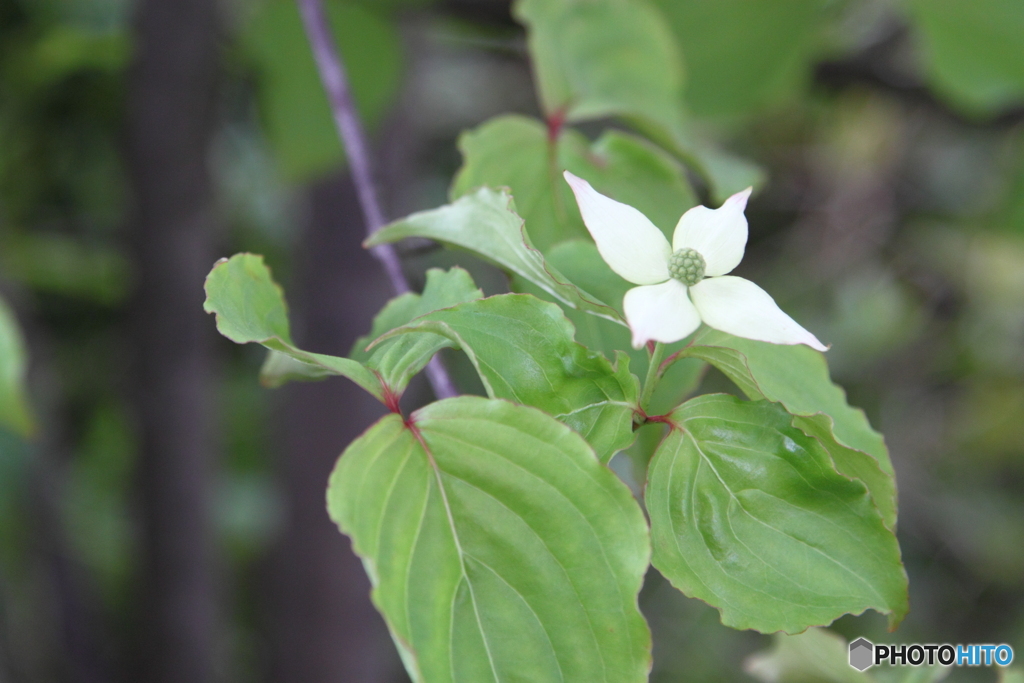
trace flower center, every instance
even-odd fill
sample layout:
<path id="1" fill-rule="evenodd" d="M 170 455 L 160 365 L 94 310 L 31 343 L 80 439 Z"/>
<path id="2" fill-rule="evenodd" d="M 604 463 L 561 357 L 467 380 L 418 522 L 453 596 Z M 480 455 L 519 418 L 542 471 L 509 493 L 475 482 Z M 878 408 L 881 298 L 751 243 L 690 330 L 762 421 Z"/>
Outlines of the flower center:
<path id="1" fill-rule="evenodd" d="M 702 255 L 692 248 L 682 248 L 674 252 L 669 259 L 669 272 L 671 277 L 688 286 L 693 286 L 704 278 L 706 263 Z"/>

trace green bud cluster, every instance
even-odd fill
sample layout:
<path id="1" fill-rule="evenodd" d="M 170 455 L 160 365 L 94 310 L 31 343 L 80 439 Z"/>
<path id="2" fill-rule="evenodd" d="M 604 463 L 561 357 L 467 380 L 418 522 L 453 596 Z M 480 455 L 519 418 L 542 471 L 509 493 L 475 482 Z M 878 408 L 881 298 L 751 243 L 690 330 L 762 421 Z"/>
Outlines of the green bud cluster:
<path id="1" fill-rule="evenodd" d="M 669 272 L 671 277 L 688 286 L 693 286 L 704 278 L 706 263 L 702 255 L 692 248 L 685 248 L 674 251 L 669 260 Z"/>

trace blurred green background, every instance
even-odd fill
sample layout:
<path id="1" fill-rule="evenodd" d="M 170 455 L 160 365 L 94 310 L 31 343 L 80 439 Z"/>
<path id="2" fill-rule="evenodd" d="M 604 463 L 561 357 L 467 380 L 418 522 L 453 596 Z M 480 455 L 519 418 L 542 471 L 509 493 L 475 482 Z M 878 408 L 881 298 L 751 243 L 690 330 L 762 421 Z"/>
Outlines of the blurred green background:
<path id="1" fill-rule="evenodd" d="M 202 310 L 202 279 L 216 258 L 244 250 L 264 253 L 289 295 L 297 341 L 309 350 L 343 355 L 390 294 L 375 262 L 359 249 L 363 224 L 294 3 L 287 0 L 0 0 L 0 298 L 0 499 L 0 682 L 97 681 L 406 681 L 383 624 L 370 607 L 362 569 L 325 516 L 322 493 L 334 458 L 379 412 L 373 401 L 340 380 L 267 391 L 256 382 L 263 352 L 221 340 Z M 767 180 L 749 205 L 750 243 L 741 271 L 769 290 L 784 309 L 829 344 L 832 374 L 887 438 L 900 490 L 899 536 L 910 581 L 911 615 L 893 635 L 875 613 L 840 619 L 833 631 L 878 642 L 1010 643 L 1024 659 L 1024 2 L 1016 0 L 659 0 L 652 3 L 678 44 L 688 124 L 694 137 L 761 165 Z M 539 115 L 524 31 L 503 0 L 329 0 L 329 13 L 349 69 L 358 105 L 374 137 L 378 182 L 390 218 L 442 204 L 459 165 L 458 134 L 504 112 Z M 640 598 L 655 635 L 654 681 L 752 681 L 743 661 L 772 644 L 771 637 L 723 628 L 714 609 L 681 596 L 653 574 Z M 423 245 L 408 253 L 409 276 L 418 287 L 423 264 L 453 260 Z M 27 354 L 25 396 L 8 392 L 4 381 L 21 373 L 19 337 Z M 993 670 L 953 670 L 949 681 L 995 681 Z M 502 286 L 492 271 L 474 270 L 486 290 Z M 581 126 L 595 138 L 612 120 Z M 726 380 L 711 374 L 705 386 L 724 389 Z M 710 190 L 693 177 L 705 203 Z"/>

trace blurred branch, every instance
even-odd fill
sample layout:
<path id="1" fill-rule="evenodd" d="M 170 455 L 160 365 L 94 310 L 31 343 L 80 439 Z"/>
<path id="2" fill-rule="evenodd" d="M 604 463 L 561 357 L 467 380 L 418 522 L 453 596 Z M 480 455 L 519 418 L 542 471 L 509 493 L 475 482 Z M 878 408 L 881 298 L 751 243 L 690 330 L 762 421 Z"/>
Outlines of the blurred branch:
<path id="1" fill-rule="evenodd" d="M 365 133 L 354 106 L 343 61 L 333 41 L 322 3 L 318 0 L 297 0 L 305 28 L 338 131 L 344 145 L 368 233 L 371 234 L 384 225 L 385 221 L 373 182 L 373 168 Z M 396 294 L 402 294 L 410 291 L 396 251 L 392 245 L 381 245 L 371 249 L 371 253 L 380 261 Z M 456 396 L 458 392 L 439 356 L 435 356 L 427 366 L 426 372 L 436 397 L 440 399 Z"/>

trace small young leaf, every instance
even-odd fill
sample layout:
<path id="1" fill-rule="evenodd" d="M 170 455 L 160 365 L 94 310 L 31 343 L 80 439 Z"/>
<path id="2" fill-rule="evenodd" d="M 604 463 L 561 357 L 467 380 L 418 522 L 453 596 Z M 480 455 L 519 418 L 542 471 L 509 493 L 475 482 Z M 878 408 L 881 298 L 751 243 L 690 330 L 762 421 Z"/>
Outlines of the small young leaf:
<path id="1" fill-rule="evenodd" d="M 374 340 L 391 330 L 407 324 L 414 319 L 431 312 L 483 297 L 482 291 L 477 287 L 469 273 L 461 268 L 456 267 L 446 271 L 435 268 L 429 269 L 426 274 L 426 282 L 422 294 L 407 293 L 390 300 L 380 312 L 375 316 L 370 333 L 357 339 L 350 353 L 351 358 L 364 362 L 369 361 L 374 354 L 366 349 Z"/>
<path id="2" fill-rule="evenodd" d="M 440 335 L 452 341 L 467 354 L 477 370 L 490 397 L 507 399 L 543 410 L 584 436 L 605 463 L 633 441 L 633 415 L 637 408 L 638 380 L 630 374 L 628 358 L 620 354 L 614 366 L 601 354 L 592 352 L 573 340 L 574 329 L 559 307 L 525 294 L 508 294 L 473 301 L 428 314 L 393 332 L 398 338 Z"/>
<path id="3" fill-rule="evenodd" d="M 276 385 L 287 379 L 319 379 L 332 375 L 346 376 L 384 403 L 386 392 L 379 379 L 371 370 L 355 360 L 303 351 L 295 347 L 291 342 L 286 303 L 281 288 L 274 282 L 262 256 L 243 253 L 217 262 L 207 278 L 205 286 L 207 297 L 203 309 L 210 313 L 215 313 L 218 332 L 239 344 L 254 342 L 291 359 L 290 364 L 277 357 L 268 358 L 263 370 L 271 372 L 264 377 L 267 384 Z"/>
<path id="4" fill-rule="evenodd" d="M 207 278 L 205 285 L 207 296 L 203 309 L 210 313 L 215 313 L 217 328 L 222 335 L 239 344 L 252 342 L 263 343 L 268 339 L 283 345 L 291 345 L 287 308 L 282 288 L 273 280 L 269 269 L 259 255 L 242 253 L 216 263 Z"/>
<path id="5" fill-rule="evenodd" d="M 646 493 L 654 550 L 653 563 L 679 590 L 719 608 L 724 625 L 767 632 L 797 633 L 810 626 L 827 624 L 846 613 L 858 614 L 869 608 L 888 614 L 891 627 L 900 622 L 907 612 L 907 580 L 895 535 L 885 525 L 864 484 L 839 474 L 821 444 L 792 425 L 793 417 L 778 404 L 765 401 L 748 402 L 726 395 L 705 395 L 685 403 L 668 416 L 672 427 L 650 464 Z"/>
<path id="6" fill-rule="evenodd" d="M 698 333 L 693 344 L 684 350 L 683 355 L 707 361 L 723 372 L 751 399 L 764 399 L 781 402 L 791 414 L 809 417 L 822 414 L 832 419 L 831 430 L 823 421 L 801 421 L 799 427 L 813 436 L 820 437 L 825 445 L 832 438 L 841 448 L 828 448 L 836 458 L 836 467 L 845 474 L 864 479 L 889 525 L 895 525 L 896 505 L 895 475 L 883 437 L 871 427 L 862 410 L 850 406 L 842 389 L 832 382 L 823 355 L 803 345 L 779 345 L 739 338 L 707 327 Z M 853 451 L 861 451 L 875 460 L 881 472 L 875 472 L 871 464 Z"/>
<path id="7" fill-rule="evenodd" d="M 363 362 L 378 376 L 391 395 L 401 396 L 411 380 L 439 350 L 452 346 L 451 341 L 441 336 L 430 334 L 387 339 L 369 351 L 368 347 L 373 339 L 426 313 L 482 297 L 482 293 L 476 286 L 468 272 L 458 267 L 446 272 L 439 269 L 430 269 L 427 273 L 427 280 L 423 294 L 408 293 L 391 300 L 375 318 L 370 335 L 362 337 L 356 341 L 350 354 L 353 359 Z"/>
<path id="8" fill-rule="evenodd" d="M 19 327 L 13 313 L 4 301 L 0 298 L 0 427 L 5 427 L 22 436 L 29 436 L 34 430 L 34 423 L 25 393 L 24 382 L 27 369 L 27 355 Z"/>
<path id="9" fill-rule="evenodd" d="M 395 242 L 410 237 L 422 237 L 471 251 L 505 270 L 518 275 L 535 284 L 566 305 L 621 323 L 622 319 L 619 313 L 591 295 L 568 283 L 565 277 L 547 263 L 526 234 L 522 218 L 515 212 L 512 199 L 507 192 L 481 188 L 447 205 L 436 209 L 416 213 L 382 228 L 365 241 L 366 246 Z"/>
<path id="10" fill-rule="evenodd" d="M 403 421 L 397 414 L 384 417 L 347 448 L 331 477 L 327 498 L 330 516 L 351 539 L 371 578 L 374 602 L 385 618 L 413 681 L 428 683 L 463 681 L 576 681 L 626 683 L 645 681 L 650 665 L 650 636 L 636 602 L 647 566 L 649 550 L 644 515 L 626 487 L 601 464 L 581 437 L 541 411 L 499 400 L 461 397 L 430 404 Z"/>

